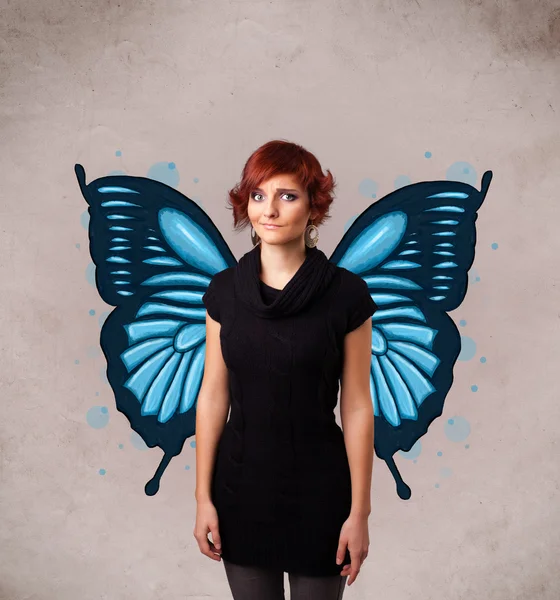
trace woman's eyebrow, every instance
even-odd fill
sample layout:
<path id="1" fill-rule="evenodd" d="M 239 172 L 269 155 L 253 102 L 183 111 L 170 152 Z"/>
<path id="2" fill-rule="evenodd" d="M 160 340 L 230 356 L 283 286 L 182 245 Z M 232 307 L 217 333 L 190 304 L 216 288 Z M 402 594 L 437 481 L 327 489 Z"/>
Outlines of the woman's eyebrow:
<path id="1" fill-rule="evenodd" d="M 275 191 L 280 192 L 298 192 L 298 190 L 292 189 L 283 188 L 279 188 Z M 257 187 L 257 188 L 254 189 L 254 191 L 263 192 L 263 190 L 262 189 Z"/>

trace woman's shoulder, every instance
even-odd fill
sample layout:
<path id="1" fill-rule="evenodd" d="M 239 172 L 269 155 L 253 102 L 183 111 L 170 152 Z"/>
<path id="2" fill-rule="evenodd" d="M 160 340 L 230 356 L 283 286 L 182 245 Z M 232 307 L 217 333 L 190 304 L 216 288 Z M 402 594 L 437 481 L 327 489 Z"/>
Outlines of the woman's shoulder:
<path id="1" fill-rule="evenodd" d="M 342 267 L 338 267 L 340 272 L 340 283 L 337 295 L 337 306 L 339 314 L 345 315 L 345 332 L 348 333 L 364 322 L 367 318 L 371 317 L 378 308 L 372 297 L 367 283 L 362 277 L 347 269 Z"/>
<path id="2" fill-rule="evenodd" d="M 353 292 L 358 293 L 368 289 L 367 283 L 365 281 L 362 277 L 343 267 L 336 265 L 336 267 L 339 273 L 340 283 L 340 291 L 346 295 Z"/>
<path id="3" fill-rule="evenodd" d="M 235 267 L 236 266 L 231 266 L 233 267 L 228 267 L 214 274 L 211 279 L 210 285 L 215 291 L 219 291 L 223 289 L 227 286 L 231 284 Z"/>
<path id="4" fill-rule="evenodd" d="M 233 267 L 229 267 L 214 274 L 202 296 L 202 301 L 211 317 L 215 320 L 221 323 L 223 315 L 222 316 L 223 307 L 228 305 L 223 300 L 232 294 L 230 285 L 231 275 Z"/>

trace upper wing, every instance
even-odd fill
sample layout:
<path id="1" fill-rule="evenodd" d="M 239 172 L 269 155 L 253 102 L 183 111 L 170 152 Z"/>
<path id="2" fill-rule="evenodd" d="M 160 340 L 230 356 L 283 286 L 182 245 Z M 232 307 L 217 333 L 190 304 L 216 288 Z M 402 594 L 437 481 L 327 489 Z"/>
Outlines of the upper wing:
<path id="1" fill-rule="evenodd" d="M 206 310 L 201 299 L 215 274 L 237 263 L 220 233 L 207 215 L 197 204 L 174 189 L 152 179 L 119 175 L 99 178 L 86 185 L 84 167 L 76 165 L 75 170 L 83 196 L 89 205 L 90 220 L 89 231 L 91 255 L 96 266 L 96 285 L 103 300 L 116 307 L 104 323 L 101 334 L 101 345 L 108 362 L 108 379 L 114 392 L 118 409 L 126 415 L 132 426 L 150 447 L 158 445 L 165 451 L 165 457 L 153 483 L 147 487 L 147 493 L 156 493 L 159 477 L 172 456 L 179 454 L 186 438 L 195 434 L 196 402 L 204 371 Z"/>
<path id="2" fill-rule="evenodd" d="M 460 350 L 460 336 L 454 323 L 446 313 L 460 306 L 467 289 L 467 273 L 474 259 L 477 211 L 485 197 L 493 175 L 489 171 L 484 174 L 480 192 L 466 183 L 446 181 L 422 182 L 401 188 L 374 203 L 355 220 L 331 255 L 331 261 L 361 276 L 367 283 L 373 299 L 379 307 L 372 317 L 372 349 L 370 385 L 376 419 L 375 449 L 378 455 L 386 460 L 395 475 L 392 455 L 399 449 L 408 451 L 442 411 L 445 398 L 453 380 L 452 370 Z M 401 485 L 398 494 L 407 494 Z"/>

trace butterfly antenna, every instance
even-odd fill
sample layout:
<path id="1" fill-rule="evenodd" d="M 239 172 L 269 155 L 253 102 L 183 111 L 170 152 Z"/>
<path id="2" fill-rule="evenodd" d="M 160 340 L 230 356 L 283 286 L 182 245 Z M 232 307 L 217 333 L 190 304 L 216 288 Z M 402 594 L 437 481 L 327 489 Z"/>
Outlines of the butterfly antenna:
<path id="1" fill-rule="evenodd" d="M 85 170 L 81 164 L 75 164 L 74 170 L 79 183 L 82 194 L 87 200 L 87 194 L 86 175 Z"/>
<path id="2" fill-rule="evenodd" d="M 493 177 L 493 175 L 492 171 L 486 171 L 483 175 L 481 184 L 481 188 L 482 200 L 484 200 L 485 196 L 486 196 L 489 186 Z"/>

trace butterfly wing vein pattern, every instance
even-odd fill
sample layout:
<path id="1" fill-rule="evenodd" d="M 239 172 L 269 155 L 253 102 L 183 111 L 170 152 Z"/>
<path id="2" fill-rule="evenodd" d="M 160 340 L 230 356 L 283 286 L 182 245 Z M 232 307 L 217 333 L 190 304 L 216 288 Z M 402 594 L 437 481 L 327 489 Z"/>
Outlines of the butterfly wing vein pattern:
<path id="1" fill-rule="evenodd" d="M 172 457 L 180 453 L 185 440 L 195 434 L 196 402 L 204 373 L 206 312 L 202 298 L 213 276 L 222 270 L 234 265 L 236 261 L 220 233 L 204 211 L 194 202 L 172 188 L 151 179 L 118 175 L 99 178 L 87 184 L 83 167 L 76 164 L 75 170 L 82 193 L 89 206 L 90 220 L 89 230 L 90 252 L 96 268 L 96 284 L 102 300 L 115 307 L 104 323 L 101 334 L 101 345 L 107 360 L 108 379 L 115 395 L 117 408 L 127 416 L 133 429 L 140 435 L 149 447 L 160 446 L 165 454 L 155 476 L 146 484 L 146 493 L 153 495 L 158 491 L 161 476 Z"/>
<path id="2" fill-rule="evenodd" d="M 102 177 L 87 184 L 84 167 L 75 164 L 75 172 L 90 213 L 89 235 L 91 255 L 96 268 L 96 285 L 102 299 L 114 308 L 101 329 L 101 346 L 106 357 L 108 379 L 115 395 L 117 405 L 149 447 L 161 446 L 165 454 L 153 478 L 144 487 L 150 496 L 157 492 L 161 476 L 172 457 L 180 453 L 186 439 L 195 433 L 196 402 L 204 371 L 206 310 L 201 300 L 215 274 L 238 263 L 215 225 L 196 203 L 167 185 L 147 178 L 118 175 Z M 474 259 L 477 211 L 486 197 L 493 173 L 484 173 L 480 192 L 466 183 L 446 181 L 423 182 L 403 187 L 372 204 L 356 218 L 335 249 L 329 260 L 363 278 L 378 309 L 372 317 L 370 388 L 376 422 L 375 450 L 392 471 L 400 498 L 410 498 L 410 489 L 402 480 L 393 460 L 395 451 L 408 451 L 442 412 L 445 399 L 453 380 L 453 368 L 460 350 L 460 336 L 448 312 L 458 307 L 466 296 L 468 271 Z"/>
<path id="3" fill-rule="evenodd" d="M 376 422 L 375 450 L 377 455 L 386 461 L 397 483 L 397 492 L 401 498 L 410 498 L 410 488 L 403 482 L 392 457 L 397 450 L 408 451 L 442 412 L 445 399 L 453 380 L 453 368 L 460 350 L 460 337 L 455 325 L 447 313 L 460 305 L 466 295 L 468 271 L 474 260 L 477 212 L 487 193 L 493 174 L 489 171 L 482 176 L 481 192 L 466 183 L 449 181 L 422 182 L 401 188 L 371 205 L 355 220 L 333 252 L 330 260 L 362 277 L 379 309 L 372 315 L 372 332 L 370 388 Z"/>

